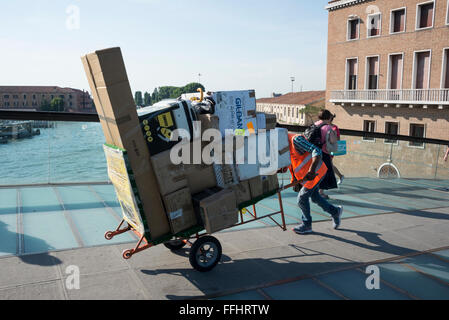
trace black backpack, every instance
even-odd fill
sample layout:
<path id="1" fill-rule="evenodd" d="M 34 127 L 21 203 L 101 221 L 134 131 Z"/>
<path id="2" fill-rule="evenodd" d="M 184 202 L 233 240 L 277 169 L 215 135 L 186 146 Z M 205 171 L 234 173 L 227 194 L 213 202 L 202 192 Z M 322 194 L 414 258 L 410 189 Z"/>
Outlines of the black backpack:
<path id="1" fill-rule="evenodd" d="M 305 130 L 304 135 L 305 138 L 311 143 L 320 148 L 322 148 L 323 144 L 321 142 L 321 128 L 327 124 L 323 122 L 319 125 L 317 125 L 313 124 Z"/>

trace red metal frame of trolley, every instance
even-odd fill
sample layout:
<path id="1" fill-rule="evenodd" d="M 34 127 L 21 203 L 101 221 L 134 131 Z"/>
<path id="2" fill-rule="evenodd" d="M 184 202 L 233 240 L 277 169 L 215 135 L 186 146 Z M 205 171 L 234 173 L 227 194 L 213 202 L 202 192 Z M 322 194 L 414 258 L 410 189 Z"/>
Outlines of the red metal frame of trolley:
<path id="1" fill-rule="evenodd" d="M 129 259 L 135 254 L 154 246 L 162 243 L 171 250 L 179 249 L 187 245 L 193 248 L 195 243 L 190 240 L 195 239 L 197 242 L 200 238 L 208 236 L 218 243 L 218 240 L 208 235 L 203 226 L 190 229 L 177 235 L 169 235 L 161 239 L 157 239 L 149 242 L 146 237 L 130 226 L 122 228 L 122 224 L 126 221 L 122 220 L 115 231 L 109 231 L 105 233 L 105 239 L 110 240 L 115 236 L 130 231 L 134 232 L 137 236 L 139 240 L 135 247 L 131 249 L 124 250 L 122 255 L 124 259 Z M 248 210 L 246 207 L 239 210 L 240 222 L 224 229 L 231 228 L 266 218 L 270 219 L 284 231 L 287 231 L 281 191 L 292 187 L 299 183 L 298 181 L 295 182 L 278 189 L 274 194 L 277 193 L 279 204 L 279 210 L 272 213 L 261 216 L 257 216 L 256 203 L 252 203 L 252 211 Z M 190 253 L 190 261 L 195 269 L 202 271 L 207 271 L 211 269 L 201 270 L 192 260 L 198 255 Z M 281 214 L 281 223 L 277 222 L 272 216 L 276 215 Z M 244 221 L 243 216 L 246 212 L 253 218 Z M 215 242 L 215 246 L 219 247 L 219 255 L 221 258 L 221 246 Z M 198 247 L 199 253 L 204 252 L 204 249 Z M 218 261 L 211 267 L 213 268 Z"/>

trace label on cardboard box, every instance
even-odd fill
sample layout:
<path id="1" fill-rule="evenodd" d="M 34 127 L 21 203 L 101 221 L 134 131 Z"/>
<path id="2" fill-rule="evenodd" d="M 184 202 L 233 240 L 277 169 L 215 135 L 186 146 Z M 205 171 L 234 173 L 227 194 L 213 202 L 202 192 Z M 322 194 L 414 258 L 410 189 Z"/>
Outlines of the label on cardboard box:
<path id="1" fill-rule="evenodd" d="M 163 197 L 169 220 L 172 233 L 177 233 L 192 227 L 196 225 L 197 222 L 193 207 L 190 190 L 187 187 L 182 189 Z"/>
<path id="2" fill-rule="evenodd" d="M 107 162 L 108 175 L 114 187 L 117 197 L 121 207 L 124 220 L 131 226 L 137 230 L 140 234 L 144 234 L 144 227 L 134 192 L 132 187 L 131 178 L 128 172 L 127 163 L 126 152 L 116 148 L 113 148 L 106 145 L 103 146 Z"/>
<path id="3" fill-rule="evenodd" d="M 173 220 L 177 218 L 182 217 L 183 212 L 182 209 L 180 209 L 173 212 L 170 212 L 169 215 L 170 219 Z"/>
<path id="4" fill-rule="evenodd" d="M 226 135 L 226 130 L 231 130 L 233 135 L 236 129 L 239 130 L 243 129 L 247 130 L 251 128 L 257 131 L 256 104 L 254 90 L 244 90 L 240 91 L 222 91 L 213 93 L 213 97 L 216 103 L 214 114 L 219 117 L 219 126 L 221 134 L 224 136 Z"/>

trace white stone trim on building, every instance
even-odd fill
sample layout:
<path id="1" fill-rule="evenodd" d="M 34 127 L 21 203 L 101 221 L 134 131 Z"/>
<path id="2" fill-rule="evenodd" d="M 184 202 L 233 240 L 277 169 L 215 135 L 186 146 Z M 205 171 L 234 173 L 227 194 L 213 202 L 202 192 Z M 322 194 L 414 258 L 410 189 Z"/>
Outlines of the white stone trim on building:
<path id="1" fill-rule="evenodd" d="M 341 0 L 327 5 L 325 8 L 325 9 L 330 11 L 353 5 L 369 1 L 371 0 Z"/>

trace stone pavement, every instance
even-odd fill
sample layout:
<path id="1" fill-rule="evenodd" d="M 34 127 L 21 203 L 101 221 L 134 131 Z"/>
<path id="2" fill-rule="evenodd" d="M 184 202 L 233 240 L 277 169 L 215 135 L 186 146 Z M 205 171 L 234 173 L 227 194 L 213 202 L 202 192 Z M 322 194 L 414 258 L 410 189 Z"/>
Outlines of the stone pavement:
<path id="1" fill-rule="evenodd" d="M 302 279 L 318 279 L 322 290 L 335 293 L 336 297 L 343 298 L 348 296 L 319 281 L 320 276 L 348 270 L 363 269 L 365 265 L 395 261 L 408 256 L 412 257 L 423 252 L 449 249 L 449 206 L 442 208 L 360 216 L 344 219 L 339 230 L 333 230 L 330 220 L 313 223 L 314 233 L 309 235 L 298 235 L 290 230 L 283 232 L 279 227 L 271 227 L 224 232 L 215 235 L 221 242 L 223 249 L 222 261 L 209 273 L 200 273 L 190 267 L 187 248 L 174 253 L 160 245 L 134 255 L 129 261 L 121 258 L 122 250 L 131 248 L 132 244 L 115 244 L 30 255 L 0 257 L 0 299 L 180 299 L 230 297 L 241 294 L 243 298 L 252 299 L 251 293 L 245 296 L 245 292 L 255 292 L 266 299 L 273 298 L 268 289 L 289 284 Z M 67 266 L 78 265 L 80 272 L 80 289 L 67 289 Z M 444 294 L 449 289 L 448 270 L 442 266 L 434 278 Z M 409 298 L 417 298 L 410 291 L 397 288 L 398 293 L 402 291 Z M 364 282 L 367 274 L 360 279 L 355 276 L 352 281 Z M 285 295 L 277 297 L 287 299 L 298 297 Z"/>

